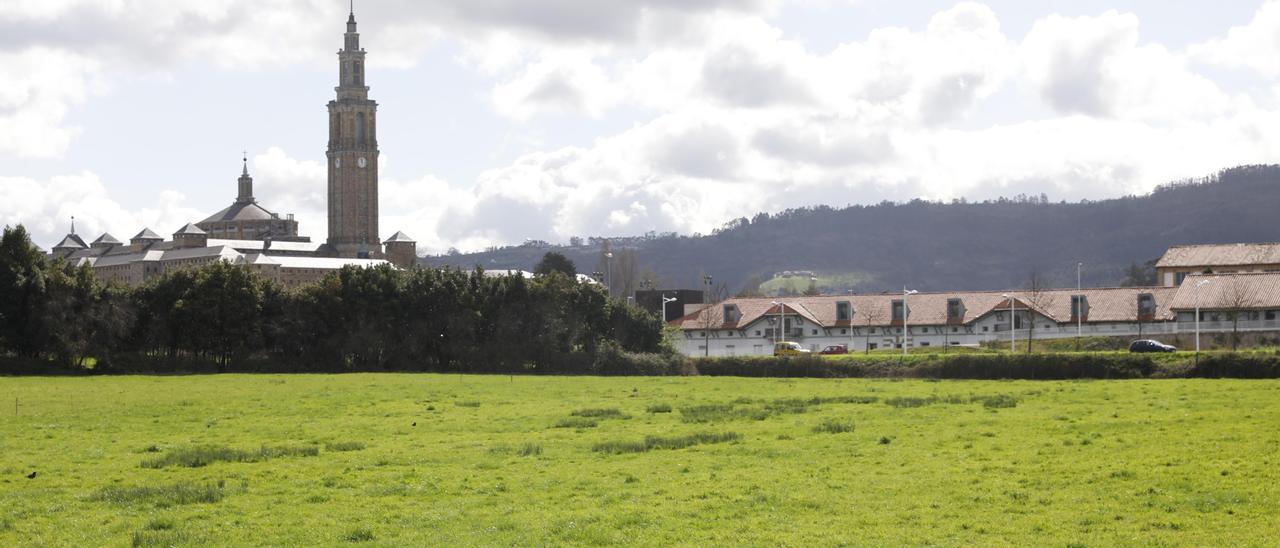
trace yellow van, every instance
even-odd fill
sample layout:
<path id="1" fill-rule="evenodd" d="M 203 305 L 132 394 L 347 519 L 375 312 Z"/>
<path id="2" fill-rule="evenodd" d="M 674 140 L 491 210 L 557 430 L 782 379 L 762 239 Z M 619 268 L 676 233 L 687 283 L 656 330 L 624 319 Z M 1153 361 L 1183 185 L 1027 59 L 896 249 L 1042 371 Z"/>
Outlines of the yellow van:
<path id="1" fill-rule="evenodd" d="M 799 343 L 793 342 L 780 342 L 775 344 L 773 355 L 776 356 L 785 356 L 809 354 L 810 350 L 803 348 Z"/>

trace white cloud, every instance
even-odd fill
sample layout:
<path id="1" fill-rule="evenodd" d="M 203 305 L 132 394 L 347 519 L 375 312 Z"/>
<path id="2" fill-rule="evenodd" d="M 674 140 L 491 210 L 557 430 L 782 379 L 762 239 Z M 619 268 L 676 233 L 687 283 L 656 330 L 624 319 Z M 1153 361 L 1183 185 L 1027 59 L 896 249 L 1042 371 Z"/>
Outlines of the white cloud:
<path id="1" fill-rule="evenodd" d="M 84 102 L 88 96 L 102 90 L 103 85 L 99 78 L 99 65 L 94 60 L 70 53 L 40 48 L 32 48 L 14 53 L 0 52 L 0 102 L 0 152 L 26 157 L 46 158 L 60 156 L 66 149 L 80 128 L 64 125 L 69 108 Z"/>
<path id="2" fill-rule="evenodd" d="M 1249 23 L 1243 26 L 1231 27 L 1224 37 L 1210 40 L 1190 47 L 1189 52 L 1194 59 L 1207 64 L 1234 69 L 1251 69 L 1269 78 L 1280 77 L 1280 1 L 1269 0 L 1258 9 Z"/>
<path id="3" fill-rule="evenodd" d="M 1043 16 L 1019 39 L 1009 39 L 992 9 L 977 2 L 961 2 L 930 17 L 921 28 L 881 27 L 820 52 L 776 27 L 769 18 L 783 0 L 622 0 L 529 2 L 522 0 L 389 1 L 379 10 L 396 18 L 362 20 L 361 30 L 381 44 L 369 61 L 407 68 L 438 41 L 461 45 L 458 63 L 477 74 L 480 95 L 516 128 L 547 137 L 538 117 L 552 113 L 560 124 L 581 115 L 628 129 L 569 141 L 584 144 L 540 147 L 505 166 L 487 166 L 475 180 L 446 180 L 429 175 L 382 179 L 383 236 L 402 229 L 434 252 L 453 246 L 468 249 L 533 239 L 562 241 L 573 235 L 630 234 L 654 231 L 706 232 L 733 218 L 806 205 L 1048 192 L 1055 198 L 1102 197 L 1149 190 L 1157 184 L 1240 164 L 1280 159 L 1280 120 L 1275 97 L 1254 100 L 1195 70 L 1198 64 L 1253 70 L 1269 78 L 1280 77 L 1280 2 L 1265 3 L 1248 25 L 1184 51 L 1144 40 L 1138 15 L 1113 11 L 1083 17 Z M 119 70 L 158 70 L 199 59 L 235 69 L 331 63 L 344 14 L 340 5 L 299 0 L 275 2 L 66 0 L 21 3 L 0 13 L 0 74 L 19 84 L 0 89 L 0 153 L 45 157 L 61 155 L 76 134 L 66 112 L 104 87 L 102 74 Z M 96 177 L 82 175 L 50 180 L 4 179 L 5 193 L 37 192 L 36 206 L 8 206 L 4 219 L 59 219 L 68 215 L 55 200 L 93 209 L 101 227 L 198 218 L 179 195 L 167 194 L 143 210 L 128 213 L 113 203 Z M 298 214 L 304 234 L 325 238 L 325 166 L 273 148 L 251 160 L 260 201 L 277 212 Z M 999 122 L 981 117 L 995 110 L 1003 115 Z"/>
<path id="4" fill-rule="evenodd" d="M 106 231 L 124 242 L 146 226 L 161 234 L 171 233 L 198 215 L 198 211 L 185 206 L 185 198 L 179 193 L 171 191 L 158 193 L 156 205 L 134 212 L 122 207 L 110 194 L 98 176 L 88 171 L 73 175 L 56 176 L 44 181 L 18 177 L 0 177 L 0 223 L 7 225 L 25 224 L 37 244 L 47 250 L 64 236 L 70 228 L 71 217 L 75 217 L 77 233 L 90 242 Z"/>

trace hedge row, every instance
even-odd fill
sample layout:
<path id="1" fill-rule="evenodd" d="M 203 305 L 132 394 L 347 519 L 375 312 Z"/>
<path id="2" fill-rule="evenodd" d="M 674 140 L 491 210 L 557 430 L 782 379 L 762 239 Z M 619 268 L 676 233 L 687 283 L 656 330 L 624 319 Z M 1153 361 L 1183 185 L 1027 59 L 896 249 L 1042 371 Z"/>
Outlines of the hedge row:
<path id="1" fill-rule="evenodd" d="M 570 354 L 554 361 L 551 367 L 527 365 L 526 374 L 636 376 L 669 376 L 684 375 L 760 377 L 832 378 L 1020 379 L 1035 380 L 1175 378 L 1280 378 L 1280 355 L 1252 354 L 1207 354 L 1197 361 L 1189 355 L 1185 361 L 1163 362 L 1144 355 L 1023 354 L 1019 355 L 960 355 L 906 362 L 890 359 L 879 361 L 825 359 L 815 356 L 791 357 L 751 357 L 687 358 L 674 353 L 654 354 L 628 352 L 613 344 L 604 344 L 594 355 L 582 353 Z M 323 368 L 309 367 L 300 369 L 283 362 L 260 358 L 242 361 L 230 368 L 221 367 L 212 360 L 194 357 L 179 360 L 131 356 L 131 359 L 117 359 L 109 370 L 71 368 L 51 370 L 48 362 L 26 358 L 0 358 L 0 372 L 7 374 L 156 374 L 233 372 L 282 373 L 327 371 Z M 368 371 L 431 371 L 427 369 L 364 369 Z M 495 371 L 474 370 L 478 373 L 491 373 Z"/>
<path id="2" fill-rule="evenodd" d="M 883 361 L 829 360 L 813 356 L 789 357 L 745 357 L 699 358 L 691 360 L 691 373 L 710 376 L 845 378 L 881 377 L 955 379 L 1018 379 L 1041 380 L 1086 379 L 1187 378 L 1280 378 L 1280 356 L 1248 354 L 1218 354 L 1202 356 L 1198 362 L 1178 363 L 1160 363 L 1145 355 L 1022 354 L 1018 355 L 961 355 L 904 363 L 889 358 Z"/>

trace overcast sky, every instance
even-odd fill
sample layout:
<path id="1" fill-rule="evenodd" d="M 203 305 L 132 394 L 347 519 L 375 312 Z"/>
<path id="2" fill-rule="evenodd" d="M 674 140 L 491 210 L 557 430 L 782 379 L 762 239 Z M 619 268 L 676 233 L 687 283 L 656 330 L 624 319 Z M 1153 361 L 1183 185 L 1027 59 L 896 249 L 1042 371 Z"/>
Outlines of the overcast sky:
<path id="1" fill-rule="evenodd" d="M 402 229 L 419 241 L 419 251 L 468 250 L 535 239 L 563 242 L 573 235 L 635 235 L 649 231 L 708 232 L 733 218 L 807 205 L 1047 194 L 1054 201 L 1142 193 L 1170 180 L 1201 176 L 1231 165 L 1280 162 L 1280 2 L 1160 0 L 963 2 L 872 0 L 362 0 L 356 6 L 372 98 L 378 101 L 383 237 Z M 25 223 L 46 249 L 65 233 L 70 215 L 89 239 L 107 231 L 124 240 L 145 226 L 166 235 L 233 202 L 242 151 L 247 149 L 257 197 L 269 210 L 297 214 L 304 234 L 325 239 L 326 104 L 333 96 L 347 3 L 340 0 L 0 0 L 0 223 Z"/>

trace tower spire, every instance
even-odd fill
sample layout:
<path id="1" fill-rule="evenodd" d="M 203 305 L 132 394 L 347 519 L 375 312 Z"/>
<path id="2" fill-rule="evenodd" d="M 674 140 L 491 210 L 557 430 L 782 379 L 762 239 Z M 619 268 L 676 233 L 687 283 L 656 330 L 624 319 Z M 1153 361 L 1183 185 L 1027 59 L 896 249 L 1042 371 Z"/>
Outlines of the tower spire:
<path id="1" fill-rule="evenodd" d="M 74 235 L 75 233 L 75 218 L 73 214 L 71 217 L 71 221 L 70 234 Z"/>
<path id="2" fill-rule="evenodd" d="M 253 180 L 247 169 L 247 151 L 243 153 L 243 163 L 242 174 L 238 180 L 238 190 L 237 203 L 252 203 L 256 201 L 253 195 Z"/>

